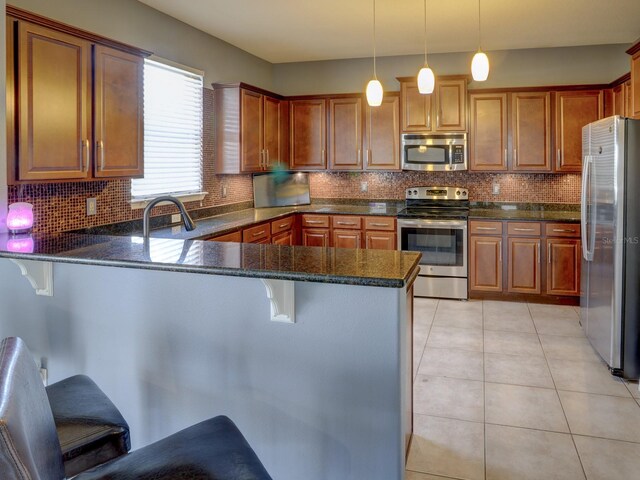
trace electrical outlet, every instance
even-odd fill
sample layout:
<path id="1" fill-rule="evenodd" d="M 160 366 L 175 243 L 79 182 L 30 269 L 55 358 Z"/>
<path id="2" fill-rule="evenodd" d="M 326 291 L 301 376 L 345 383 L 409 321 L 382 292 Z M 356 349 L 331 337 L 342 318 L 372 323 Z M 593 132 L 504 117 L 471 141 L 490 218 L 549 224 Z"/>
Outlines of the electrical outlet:
<path id="1" fill-rule="evenodd" d="M 227 186 L 223 184 L 221 194 L 222 198 L 226 198 L 227 196 L 228 191 L 227 190 Z"/>
<path id="2" fill-rule="evenodd" d="M 96 215 L 97 211 L 97 199 L 95 198 L 87 198 L 86 203 L 86 215 L 89 216 Z"/>
<path id="3" fill-rule="evenodd" d="M 173 224 L 181 222 L 181 215 L 179 214 L 172 214 L 171 217 L 171 223 Z"/>
<path id="4" fill-rule="evenodd" d="M 492 194 L 495 195 L 499 195 L 500 193 L 500 184 L 497 182 L 493 182 L 492 187 Z"/>
<path id="5" fill-rule="evenodd" d="M 368 190 L 368 183 L 366 181 L 362 181 L 360 185 L 360 191 L 363 192 L 367 192 Z"/>

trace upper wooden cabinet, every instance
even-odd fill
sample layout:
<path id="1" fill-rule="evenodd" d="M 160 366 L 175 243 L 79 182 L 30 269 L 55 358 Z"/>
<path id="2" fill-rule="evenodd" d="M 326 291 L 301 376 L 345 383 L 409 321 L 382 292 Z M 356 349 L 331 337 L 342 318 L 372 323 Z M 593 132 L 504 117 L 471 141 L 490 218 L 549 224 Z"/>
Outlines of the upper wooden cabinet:
<path id="1" fill-rule="evenodd" d="M 603 113 L 603 90 L 587 90 L 585 91 L 561 91 L 555 93 L 555 155 L 554 170 L 561 172 L 577 172 L 582 170 L 582 127 L 602 117 Z M 619 107 L 621 113 L 624 103 L 621 99 Z"/>
<path id="2" fill-rule="evenodd" d="M 510 150 L 511 160 L 511 169 L 515 171 L 551 171 L 551 97 L 550 92 L 517 92 L 511 94 L 511 137 L 512 141 Z"/>
<path id="3" fill-rule="evenodd" d="M 7 73 L 8 177 L 9 183 L 41 181 L 102 179 L 143 176 L 143 56 L 149 53 L 51 20 L 13 7 L 7 7 Z"/>
<path id="4" fill-rule="evenodd" d="M 399 78 L 401 85 L 401 100 L 402 132 L 453 131 L 466 131 L 466 103 L 468 78 L 464 76 L 451 76 L 447 77 L 437 77 L 434 93 L 430 95 L 423 95 L 419 93 L 416 79 L 412 77 Z"/>
<path id="5" fill-rule="evenodd" d="M 363 113 L 362 104 L 362 96 L 330 98 L 328 102 L 329 129 L 328 134 L 329 151 L 328 158 L 328 167 L 333 170 L 357 170 L 362 169 L 362 157 L 363 153 L 362 122 Z"/>
<path id="6" fill-rule="evenodd" d="M 399 145 L 400 133 L 399 121 L 400 111 L 400 99 L 397 94 L 387 93 L 384 97 L 381 105 L 377 107 L 366 106 L 365 113 L 364 144 L 365 170 L 400 170 L 400 149 Z"/>
<path id="7" fill-rule="evenodd" d="M 631 86 L 630 105 L 631 107 L 627 115 L 633 118 L 640 119 L 640 39 L 626 52 L 632 56 L 631 61 Z"/>
<path id="8" fill-rule="evenodd" d="M 326 101 L 323 97 L 316 99 L 302 99 L 290 101 L 290 168 L 294 170 L 322 170 L 327 168 L 326 145 Z"/>
<path id="9" fill-rule="evenodd" d="M 217 174 L 227 174 L 261 172 L 283 163 L 288 165 L 287 102 L 274 94 L 245 84 L 213 84 L 214 89 L 216 148 L 215 170 Z"/>
<path id="10" fill-rule="evenodd" d="M 508 169 L 507 157 L 508 153 L 508 93 L 483 93 L 477 94 L 473 93 L 469 95 L 470 111 L 470 141 L 469 145 L 470 169 L 478 171 L 503 171 Z"/>

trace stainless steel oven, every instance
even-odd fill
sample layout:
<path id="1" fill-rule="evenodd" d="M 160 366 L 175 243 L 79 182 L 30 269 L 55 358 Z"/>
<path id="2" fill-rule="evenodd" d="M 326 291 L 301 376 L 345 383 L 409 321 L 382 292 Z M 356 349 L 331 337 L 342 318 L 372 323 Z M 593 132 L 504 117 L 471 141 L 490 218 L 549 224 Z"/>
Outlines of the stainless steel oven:
<path id="1" fill-rule="evenodd" d="M 446 171 L 467 170 L 467 133 L 413 133 L 411 134 L 403 134 L 401 139 L 402 149 L 402 170 L 431 171 Z"/>
<path id="2" fill-rule="evenodd" d="M 414 187 L 407 190 L 407 207 L 399 213 L 397 224 L 398 248 L 405 251 L 416 251 L 421 253 L 420 272 L 415 284 L 414 293 L 417 296 L 464 299 L 468 299 L 468 242 L 467 238 L 468 194 L 465 188 L 447 187 Z"/>

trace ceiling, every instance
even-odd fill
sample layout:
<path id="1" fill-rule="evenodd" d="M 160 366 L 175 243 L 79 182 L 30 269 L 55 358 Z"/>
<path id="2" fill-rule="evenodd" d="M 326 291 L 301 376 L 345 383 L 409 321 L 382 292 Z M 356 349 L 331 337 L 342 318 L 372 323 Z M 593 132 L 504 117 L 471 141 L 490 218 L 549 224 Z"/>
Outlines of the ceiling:
<path id="1" fill-rule="evenodd" d="M 372 0 L 138 0 L 150 6 L 272 63 L 278 63 L 368 57 L 372 54 Z M 482 47 L 486 50 L 498 50 L 603 44 L 632 43 L 640 36 L 640 0 L 482 0 Z M 473 51 L 478 46 L 477 0 L 428 0 L 428 50 L 433 53 Z M 416 54 L 423 53 L 423 0 L 377 0 L 377 54 L 381 56 Z"/>

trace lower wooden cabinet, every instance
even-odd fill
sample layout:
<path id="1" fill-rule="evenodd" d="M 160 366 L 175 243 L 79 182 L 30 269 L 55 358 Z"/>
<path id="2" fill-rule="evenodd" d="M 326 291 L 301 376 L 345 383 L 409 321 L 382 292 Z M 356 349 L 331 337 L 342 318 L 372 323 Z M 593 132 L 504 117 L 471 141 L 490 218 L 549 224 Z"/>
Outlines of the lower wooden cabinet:
<path id="1" fill-rule="evenodd" d="M 580 296 L 580 291 L 581 248 L 581 241 L 577 239 L 554 238 L 547 240 L 547 281 L 546 290 L 548 294 L 557 295 L 563 295 Z"/>
<path id="2" fill-rule="evenodd" d="M 507 291 L 513 293 L 520 293 L 541 294 L 540 254 L 541 242 L 540 238 L 530 238 L 508 237 L 508 253 L 507 257 L 508 267 L 508 278 Z"/>
<path id="3" fill-rule="evenodd" d="M 396 250 L 396 234 L 391 232 L 371 231 L 365 231 L 365 243 L 364 248 L 369 249 L 392 250 Z"/>
<path id="4" fill-rule="evenodd" d="M 242 232 L 240 231 L 229 233 L 206 239 L 209 241 L 224 242 L 233 242 L 242 243 Z"/>
<path id="5" fill-rule="evenodd" d="M 271 243 L 275 245 L 285 245 L 290 246 L 294 245 L 294 231 L 290 230 L 278 234 L 272 237 Z"/>
<path id="6" fill-rule="evenodd" d="M 362 234 L 361 230 L 333 230 L 332 235 L 332 246 L 335 248 L 348 248 L 357 249 L 362 248 Z"/>
<path id="7" fill-rule="evenodd" d="M 502 292 L 502 272 L 503 268 L 502 259 L 502 238 L 495 236 L 487 236 L 471 235 L 469 241 L 469 286 L 470 290 L 490 292 Z"/>
<path id="8" fill-rule="evenodd" d="M 302 246 L 309 246 L 328 247 L 330 238 L 329 229 L 315 228 L 302 228 Z"/>

